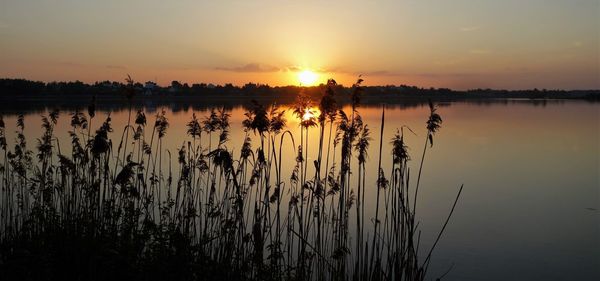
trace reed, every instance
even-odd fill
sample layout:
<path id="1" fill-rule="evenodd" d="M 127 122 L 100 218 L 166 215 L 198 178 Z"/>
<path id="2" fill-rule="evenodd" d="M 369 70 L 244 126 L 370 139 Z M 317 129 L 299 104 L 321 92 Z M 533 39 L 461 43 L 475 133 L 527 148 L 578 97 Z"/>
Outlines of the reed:
<path id="1" fill-rule="evenodd" d="M 230 113 L 223 108 L 211 110 L 208 116 L 200 119 L 194 112 L 187 124 L 187 136 L 173 154 L 163 144 L 168 135 L 169 122 L 165 111 L 159 111 L 150 130 L 144 110 L 134 110 L 131 100 L 136 96 L 132 78 L 128 76 L 125 92 L 129 105 L 127 126 L 122 131 L 117 149 L 113 151 L 111 115 L 96 128 L 92 128 L 95 111 L 95 100 L 91 103 L 86 114 L 78 110 L 70 114 L 70 155 L 64 154 L 54 131 L 61 114 L 55 110 L 42 117 L 43 131 L 34 149 L 30 149 L 26 141 L 24 116 L 18 116 L 14 149 L 8 148 L 6 125 L 0 115 L 0 172 L 1 176 L 0 241 L 0 274 L 4 280 L 72 279 L 101 280 L 108 278 L 143 280 L 175 279 L 184 280 L 425 280 L 433 251 L 449 221 L 460 195 L 461 187 L 448 217 L 431 249 L 419 250 L 419 231 L 416 216 L 417 196 L 425 154 L 441 124 L 441 118 L 431 103 L 425 145 L 414 193 L 410 180 L 408 148 L 404 140 L 404 126 L 392 138 L 392 163 L 382 163 L 385 116 L 384 106 L 381 118 L 377 170 L 370 168 L 368 150 L 372 140 L 370 127 L 364 123 L 359 112 L 362 78 L 353 86 L 351 112 L 345 112 L 336 102 L 336 82 L 331 79 L 324 87 L 320 101 L 314 103 L 307 95 L 301 95 L 291 110 L 300 127 L 299 137 L 288 128 L 284 109 L 276 105 L 264 106 L 255 101 L 245 113 L 243 145 L 237 153 L 229 149 Z M 296 163 L 290 175 L 283 174 L 283 163 Z M 375 217 L 365 216 L 365 205 L 375 205 Z M 365 193 L 376 191 L 376 202 L 369 202 Z M 378 182 L 370 183 L 366 180 L 369 173 L 376 173 Z M 309 149 L 309 145 L 317 145 L 313 156 Z M 297 156 L 287 160 L 284 151 Z"/>

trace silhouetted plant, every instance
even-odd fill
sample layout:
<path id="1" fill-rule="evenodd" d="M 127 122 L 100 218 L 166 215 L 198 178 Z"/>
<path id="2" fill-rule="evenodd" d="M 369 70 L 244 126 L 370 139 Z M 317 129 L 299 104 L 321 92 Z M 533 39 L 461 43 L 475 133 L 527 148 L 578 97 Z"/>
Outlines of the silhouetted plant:
<path id="1" fill-rule="evenodd" d="M 433 103 L 430 100 L 428 104 L 430 112 L 429 117 L 426 123 L 427 134 L 423 151 L 419 169 L 418 174 L 417 181 L 415 189 L 415 197 L 414 202 L 415 204 L 414 209 L 416 210 L 417 197 L 420 184 L 421 175 L 424 161 L 427 148 L 427 142 L 429 142 L 431 147 L 433 146 L 433 136 L 441 127 L 442 120 L 441 116 L 437 113 L 437 109 Z"/>
<path id="2" fill-rule="evenodd" d="M 181 139 L 171 160 L 171 150 L 162 147 L 170 125 L 165 110 L 157 112 L 151 131 L 147 129 L 146 113 L 140 109 L 131 121 L 131 111 L 117 151 L 113 152 L 111 114 L 92 131 L 95 114 L 95 97 L 88 108 L 87 116 L 78 110 L 70 115 L 70 156 L 54 136 L 60 113 L 54 110 L 42 118 L 43 131 L 38 140 L 35 154 L 27 148 L 24 115 L 18 115 L 15 147 L 9 150 L 4 119 L 0 115 L 0 174 L 1 179 L 0 234 L 0 274 L 10 280 L 29 276 L 33 279 L 46 278 L 43 272 L 52 272 L 47 278 L 80 279 L 107 279 L 124 278 L 150 280 L 178 279 L 183 280 L 282 280 L 424 280 L 433 252 L 453 212 L 462 188 L 433 246 L 420 262 L 419 231 L 415 222 L 416 197 L 409 196 L 408 150 L 402 126 L 391 139 L 392 155 L 389 172 L 382 161 L 385 115 L 382 111 L 377 169 L 368 164 L 372 128 L 365 124 L 359 112 L 362 78 L 354 84 L 352 95 L 352 112 L 345 113 L 335 101 L 335 81 L 330 79 L 324 89 L 316 111 L 308 95 L 301 95 L 291 109 L 300 126 L 300 143 L 287 127 L 286 110 L 274 105 L 266 107 L 254 101 L 245 115 L 243 143 L 238 154 L 228 148 L 230 128 L 230 113 L 223 108 L 211 110 L 204 119 L 199 119 L 194 112 L 186 126 L 188 139 Z M 431 147 L 442 120 L 431 103 L 422 165 L 428 141 Z M 365 217 L 366 193 L 377 191 L 374 217 Z M 317 140 L 308 138 L 317 129 L 319 133 L 317 152 L 310 152 L 307 146 Z M 126 93 L 128 99 L 134 96 L 134 81 L 128 75 Z M 294 166 L 289 176 L 283 174 L 285 162 Z M 366 181 L 369 172 L 377 173 L 377 181 L 372 183 Z M 218 134 L 218 145 L 212 145 L 212 133 Z M 42 258 L 50 264 L 34 267 Z M 260 143 L 253 147 L 252 132 Z M 364 228 L 369 221 L 373 222 L 373 228 Z M 350 222 L 354 213 L 356 229 Z M 324 131 L 329 126 L 328 138 Z M 133 141 L 127 140 L 131 132 Z"/>

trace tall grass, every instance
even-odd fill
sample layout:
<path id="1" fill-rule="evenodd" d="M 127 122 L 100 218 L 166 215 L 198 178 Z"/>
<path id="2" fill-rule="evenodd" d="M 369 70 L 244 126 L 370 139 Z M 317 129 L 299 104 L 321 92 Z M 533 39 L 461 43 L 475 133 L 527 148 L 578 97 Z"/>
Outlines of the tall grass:
<path id="1" fill-rule="evenodd" d="M 41 118 L 43 130 L 33 150 L 26 142 L 23 115 L 18 116 L 15 147 L 8 148 L 4 121 L 0 116 L 1 190 L 0 274 L 8 279 L 72 279 L 101 280 L 106 278 L 208 280 L 236 279 L 255 280 L 424 280 L 433 250 L 446 226 L 458 199 L 431 249 L 420 250 L 416 213 L 417 194 L 427 142 L 421 160 L 415 192 L 411 191 L 408 150 L 404 138 L 404 126 L 392 138 L 392 163 L 382 163 L 384 134 L 385 112 L 383 107 L 379 132 L 378 169 L 370 169 L 368 149 L 372 140 L 370 127 L 362 121 L 359 111 L 362 78 L 353 87 L 351 112 L 346 112 L 336 103 L 335 80 L 329 80 L 320 101 L 314 104 L 308 96 L 300 95 L 292 110 L 300 126 L 299 136 L 288 129 L 284 110 L 276 105 L 265 106 L 255 102 L 245 114 L 243 146 L 237 153 L 229 149 L 230 115 L 225 109 L 214 109 L 202 120 L 193 113 L 187 125 L 187 140 L 180 136 L 181 146 L 174 152 L 162 146 L 170 126 L 165 111 L 158 112 L 151 129 L 143 110 L 134 112 L 131 105 L 134 94 L 132 78 L 128 77 L 126 92 L 130 104 L 127 124 L 122 132 L 117 150 L 113 150 L 111 118 L 109 114 L 97 129 L 92 128 L 95 112 L 95 102 L 90 103 L 87 115 L 79 111 L 71 114 L 70 155 L 64 154 L 54 130 L 60 116 L 56 110 Z M 432 103 L 426 139 L 432 146 L 434 133 L 440 128 L 441 120 Z M 375 217 L 365 217 L 366 204 L 375 203 Z M 290 175 L 283 174 L 283 163 L 296 163 Z M 353 182 L 352 161 L 357 161 L 357 181 Z M 367 173 L 377 173 L 377 182 L 367 182 Z M 309 144 L 319 144 L 315 155 L 309 155 Z M 366 192 L 377 194 L 374 202 L 367 202 Z M 283 159 L 292 152 L 296 159 Z M 176 158 L 175 168 L 170 164 Z"/>

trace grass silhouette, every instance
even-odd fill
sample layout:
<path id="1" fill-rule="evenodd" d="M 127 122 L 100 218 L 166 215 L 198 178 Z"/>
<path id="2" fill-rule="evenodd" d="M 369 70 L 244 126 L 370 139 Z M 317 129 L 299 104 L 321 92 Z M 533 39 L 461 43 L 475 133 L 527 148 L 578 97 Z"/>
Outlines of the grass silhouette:
<path id="1" fill-rule="evenodd" d="M 165 111 L 157 113 L 151 128 L 143 110 L 133 111 L 132 104 L 135 93 L 133 79 L 128 76 L 124 91 L 129 104 L 127 126 L 123 128 L 117 149 L 113 150 L 111 119 L 110 115 L 94 130 L 95 100 L 89 105 L 87 115 L 77 110 L 71 114 L 71 155 L 62 154 L 54 129 L 61 114 L 55 110 L 42 118 L 43 132 L 34 149 L 30 149 L 24 134 L 24 119 L 21 114 L 17 120 L 16 145 L 11 150 L 7 145 L 4 120 L 0 117 L 1 187 L 0 275 L 6 280 L 104 280 L 109 279 L 162 280 L 424 280 L 433 250 L 427 250 L 424 261 L 420 260 L 419 241 L 420 234 L 415 217 L 418 187 L 428 142 L 433 146 L 433 136 L 443 122 L 432 103 L 427 127 L 428 131 L 413 198 L 408 167 L 409 156 L 402 126 L 391 140 L 393 161 L 382 164 L 385 114 L 382 110 L 377 171 L 368 168 L 371 129 L 362 120 L 359 112 L 362 78 L 353 85 L 351 113 L 344 112 L 336 103 L 336 82 L 330 78 L 320 101 L 316 105 L 306 96 L 300 94 L 292 110 L 300 125 L 300 139 L 288 129 L 284 110 L 275 105 L 265 106 L 256 102 L 247 110 L 243 124 L 246 137 L 237 157 L 227 147 L 230 132 L 229 113 L 224 109 L 214 109 L 202 120 L 193 113 L 187 125 L 187 139 L 174 155 L 162 145 L 170 127 Z M 376 188 L 375 218 L 365 217 L 365 190 Z M 317 155 L 309 155 L 308 145 L 315 130 L 319 134 Z M 282 174 L 282 162 L 295 162 L 291 175 Z M 352 161 L 358 161 L 358 182 L 351 182 Z M 459 198 L 461 188 L 448 217 L 433 246 L 439 241 Z M 374 186 L 366 182 L 366 174 L 377 172 L 377 182 Z M 283 150 L 294 150 L 295 159 L 283 159 Z M 177 158 L 177 167 L 164 165 Z M 373 221 L 372 233 L 364 225 Z M 253 138 L 258 140 L 259 147 L 252 148 Z M 356 226 L 351 227 L 352 211 Z M 387 178 L 383 169 L 391 171 Z"/>

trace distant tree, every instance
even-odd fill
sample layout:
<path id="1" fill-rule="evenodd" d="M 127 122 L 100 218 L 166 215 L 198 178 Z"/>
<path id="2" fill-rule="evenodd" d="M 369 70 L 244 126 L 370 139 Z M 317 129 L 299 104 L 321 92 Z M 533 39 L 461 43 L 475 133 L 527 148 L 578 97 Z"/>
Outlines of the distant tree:
<path id="1" fill-rule="evenodd" d="M 178 81 L 172 81 L 171 83 L 171 87 L 175 89 L 179 89 L 183 87 L 183 85 Z"/>

